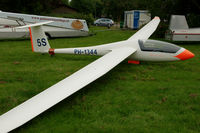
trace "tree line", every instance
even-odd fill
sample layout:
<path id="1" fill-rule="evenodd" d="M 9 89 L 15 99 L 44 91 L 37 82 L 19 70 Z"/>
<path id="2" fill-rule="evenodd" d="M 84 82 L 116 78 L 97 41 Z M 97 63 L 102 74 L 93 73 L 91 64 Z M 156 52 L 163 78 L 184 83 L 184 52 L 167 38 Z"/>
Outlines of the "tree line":
<path id="1" fill-rule="evenodd" d="M 10 12 L 26 13 L 33 14 L 39 14 L 37 15 L 48 13 L 55 8 L 59 6 L 60 3 L 67 4 L 68 4 L 68 0 L 31 0 L 33 1 L 27 0 L 0 0 L 0 10 Z"/>
<path id="2" fill-rule="evenodd" d="M 198 0 L 191 0 L 187 1 L 179 0 L 71 0 L 71 5 L 72 7 L 77 9 L 81 12 L 86 13 L 92 13 L 94 17 L 99 17 L 103 16 L 110 17 L 116 20 L 120 20 L 123 16 L 124 11 L 131 10 L 148 10 L 151 12 L 152 16 L 159 16 L 162 18 L 167 18 L 172 14 L 182 14 L 186 15 L 187 14 L 199 14 L 200 12 L 200 1 Z"/>
<path id="3" fill-rule="evenodd" d="M 34 14 L 43 14 L 51 12 L 54 8 L 58 7 L 60 3 L 68 5 L 76 9 L 82 14 L 89 14 L 95 17 L 95 18 L 104 17 L 108 17 L 113 19 L 117 21 L 123 20 L 124 15 L 124 11 L 131 10 L 148 10 L 151 12 L 152 16 L 160 16 L 162 20 L 163 19 L 169 19 L 170 15 L 173 14 L 180 14 L 193 16 L 198 15 L 200 14 L 200 1 L 198 0 L 190 0 L 186 1 L 180 0 L 71 0 L 71 3 L 67 0 L 31 0 L 33 1 L 27 0 L 1 0 L 0 3 L 0 10 L 5 11 L 16 12 Z M 195 16 L 194 19 L 196 18 Z"/>

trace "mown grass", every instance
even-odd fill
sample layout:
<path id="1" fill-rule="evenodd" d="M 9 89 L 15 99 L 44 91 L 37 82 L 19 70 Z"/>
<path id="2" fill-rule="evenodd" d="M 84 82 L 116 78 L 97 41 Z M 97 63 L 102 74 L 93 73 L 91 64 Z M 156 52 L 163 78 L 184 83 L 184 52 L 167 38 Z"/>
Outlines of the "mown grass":
<path id="1" fill-rule="evenodd" d="M 49 133 L 84 132 L 126 132 L 144 132 L 173 133 L 177 132 L 186 133 L 196 133 L 200 132 L 200 66 L 199 58 L 200 52 L 200 44 L 182 44 L 182 46 L 196 54 L 195 58 L 186 61 L 157 63 L 149 62 L 143 62 L 139 65 L 127 64 L 127 61 L 124 61 L 108 73 L 99 79 L 85 87 L 81 90 L 50 109 L 12 132 L 21 133 Z M 1 39 L 0 46 L 0 114 L 2 114 L 61 80 L 88 64 L 97 59 L 99 57 L 91 56 L 57 55 L 53 57 L 31 52 L 30 40 L 2 41 Z M 54 39 L 50 40 L 51 46 L 55 48 L 97 45 L 126 39 L 134 33 L 134 31 L 119 30 L 97 31 L 96 35 L 82 38 L 70 38 Z M 101 30 L 105 28 L 93 28 L 93 30 Z"/>

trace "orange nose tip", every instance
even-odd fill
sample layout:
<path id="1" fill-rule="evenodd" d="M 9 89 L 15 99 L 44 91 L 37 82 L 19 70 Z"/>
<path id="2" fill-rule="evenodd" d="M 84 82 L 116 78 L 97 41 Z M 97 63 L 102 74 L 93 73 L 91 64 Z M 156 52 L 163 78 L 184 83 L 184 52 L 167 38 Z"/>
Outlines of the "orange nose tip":
<path id="1" fill-rule="evenodd" d="M 181 60 L 186 60 L 194 57 L 195 55 L 191 52 L 190 51 L 185 49 L 184 51 L 176 56 L 175 57 L 179 58 Z"/>

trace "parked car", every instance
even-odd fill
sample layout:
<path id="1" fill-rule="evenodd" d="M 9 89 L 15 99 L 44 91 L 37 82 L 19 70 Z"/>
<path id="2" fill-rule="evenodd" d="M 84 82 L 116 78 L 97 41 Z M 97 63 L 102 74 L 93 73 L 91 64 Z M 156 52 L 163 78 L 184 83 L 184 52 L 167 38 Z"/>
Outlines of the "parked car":
<path id="1" fill-rule="evenodd" d="M 103 26 L 112 27 L 110 26 L 114 25 L 114 21 L 112 19 L 104 18 L 99 18 L 101 19 L 96 19 L 98 20 L 94 21 L 94 25 L 97 26 Z"/>

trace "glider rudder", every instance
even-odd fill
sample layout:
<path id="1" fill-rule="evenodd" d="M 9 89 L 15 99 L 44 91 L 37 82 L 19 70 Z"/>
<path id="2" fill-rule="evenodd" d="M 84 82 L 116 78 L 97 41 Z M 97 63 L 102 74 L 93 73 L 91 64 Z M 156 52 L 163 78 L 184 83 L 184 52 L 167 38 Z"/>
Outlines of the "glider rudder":
<path id="1" fill-rule="evenodd" d="M 42 28 L 42 25 L 54 22 L 52 21 L 48 21 L 46 22 L 42 22 L 33 24 L 25 25 L 26 26 L 17 27 L 18 29 L 25 28 L 29 28 L 30 35 L 32 47 L 32 51 L 42 53 L 48 53 L 50 48 L 50 46 L 47 38 Z"/>
<path id="2" fill-rule="evenodd" d="M 48 52 L 50 48 L 50 46 L 47 38 L 42 28 L 42 26 L 33 26 L 35 27 L 30 27 L 30 36 L 33 49 L 34 52 L 44 53 L 48 53 Z"/>

